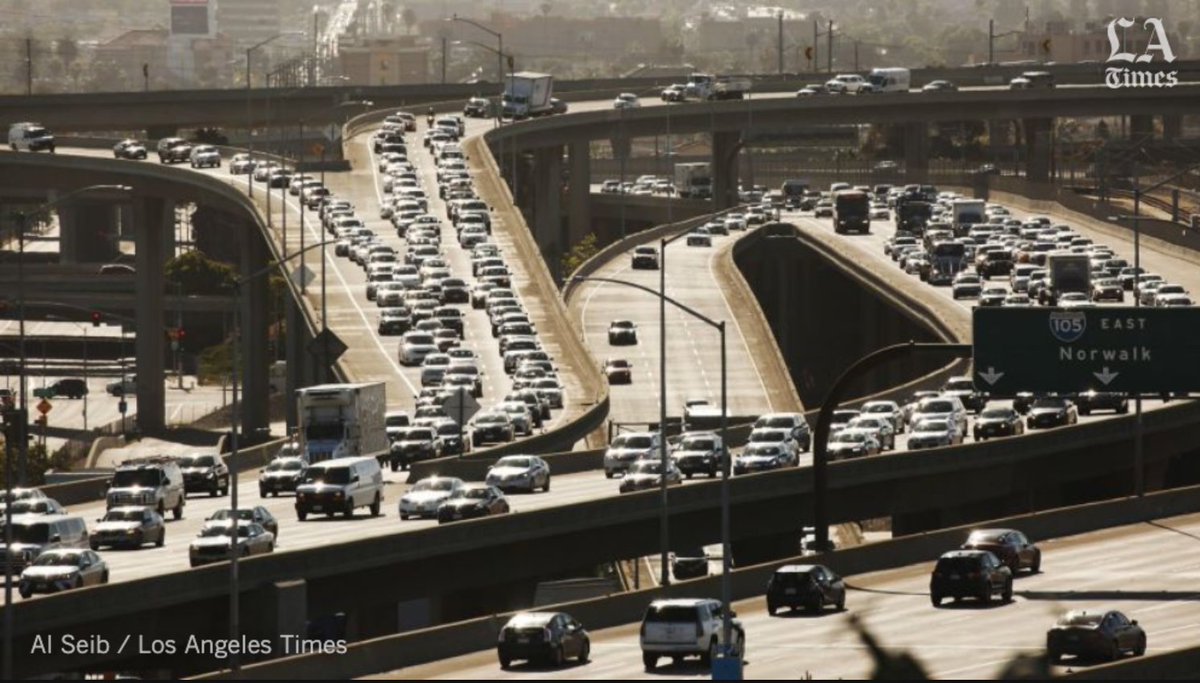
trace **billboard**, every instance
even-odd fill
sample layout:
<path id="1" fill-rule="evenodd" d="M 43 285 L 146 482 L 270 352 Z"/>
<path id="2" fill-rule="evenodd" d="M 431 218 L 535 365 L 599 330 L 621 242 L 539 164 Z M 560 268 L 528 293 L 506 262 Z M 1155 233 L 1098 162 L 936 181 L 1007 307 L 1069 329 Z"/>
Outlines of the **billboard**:
<path id="1" fill-rule="evenodd" d="M 171 34 L 176 35 L 209 35 L 209 0 L 170 0 L 171 8 Z"/>

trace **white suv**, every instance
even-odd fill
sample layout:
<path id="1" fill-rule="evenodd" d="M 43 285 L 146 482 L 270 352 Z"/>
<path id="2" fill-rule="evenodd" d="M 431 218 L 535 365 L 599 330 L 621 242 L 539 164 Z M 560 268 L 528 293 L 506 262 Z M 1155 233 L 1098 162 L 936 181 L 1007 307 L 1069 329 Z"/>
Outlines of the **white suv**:
<path id="1" fill-rule="evenodd" d="M 640 631 L 640 643 L 645 671 L 654 671 L 661 656 L 671 657 L 676 664 L 685 656 L 699 656 L 703 666 L 709 666 L 718 653 L 723 637 L 722 621 L 723 607 L 720 600 L 702 598 L 686 598 L 682 599 L 656 600 L 649 605 L 644 615 Z M 731 623 L 732 652 L 741 659 L 745 653 L 745 633 L 742 623 L 734 618 Z"/>
<path id="2" fill-rule="evenodd" d="M 915 408 L 910 419 L 910 425 L 914 425 L 924 419 L 947 419 L 965 439 L 967 432 L 967 415 L 965 407 L 959 397 L 942 394 L 937 396 L 922 399 Z"/>

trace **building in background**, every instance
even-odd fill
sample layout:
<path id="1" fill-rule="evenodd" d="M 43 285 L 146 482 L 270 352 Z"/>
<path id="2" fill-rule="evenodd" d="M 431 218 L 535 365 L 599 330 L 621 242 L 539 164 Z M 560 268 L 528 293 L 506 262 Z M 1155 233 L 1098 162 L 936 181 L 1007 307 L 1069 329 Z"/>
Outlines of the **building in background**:
<path id="1" fill-rule="evenodd" d="M 348 85 L 389 85 L 420 84 L 429 82 L 430 47 L 427 43 L 419 42 L 415 36 L 380 37 L 360 38 L 351 42 L 340 42 L 338 49 L 338 60 L 341 74 Z"/>
<path id="2" fill-rule="evenodd" d="M 278 35 L 282 31 L 281 12 L 281 0 L 211 0 L 217 4 L 215 18 L 218 30 L 226 35 L 237 45 L 243 49 Z"/>

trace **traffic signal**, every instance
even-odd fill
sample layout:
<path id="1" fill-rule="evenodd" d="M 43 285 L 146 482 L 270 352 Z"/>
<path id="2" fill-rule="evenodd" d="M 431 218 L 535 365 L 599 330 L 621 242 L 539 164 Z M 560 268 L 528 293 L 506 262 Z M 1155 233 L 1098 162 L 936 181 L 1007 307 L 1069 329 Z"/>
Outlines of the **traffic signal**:
<path id="1" fill-rule="evenodd" d="M 177 340 L 181 342 L 185 339 L 186 333 L 184 328 L 180 327 L 176 329 L 176 334 Z"/>
<path id="2" fill-rule="evenodd" d="M 93 327 L 99 327 L 102 320 L 102 316 L 100 312 L 92 312 L 91 319 Z"/>
<path id="3" fill-rule="evenodd" d="M 812 61 L 814 54 L 814 48 L 811 46 L 807 46 L 804 52 L 805 56 L 808 61 Z"/>
<path id="4" fill-rule="evenodd" d="M 1052 42 L 1050 38 L 1046 38 L 1041 44 L 1042 51 L 1047 54 L 1051 53 Z"/>

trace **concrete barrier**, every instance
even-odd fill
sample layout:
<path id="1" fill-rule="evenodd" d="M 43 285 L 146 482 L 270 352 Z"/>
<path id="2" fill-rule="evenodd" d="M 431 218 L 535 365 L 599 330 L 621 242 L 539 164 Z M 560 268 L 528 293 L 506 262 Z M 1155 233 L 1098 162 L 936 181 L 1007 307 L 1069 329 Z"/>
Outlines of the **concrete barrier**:
<path id="1" fill-rule="evenodd" d="M 1131 658 L 1098 666 L 1085 668 L 1058 676 L 1055 680 L 1196 680 L 1200 673 L 1200 647 L 1191 647 L 1163 653 Z M 1149 634 L 1150 642 L 1153 643 L 1153 634 Z"/>
<path id="2" fill-rule="evenodd" d="M 438 475 L 458 477 L 467 481 L 483 481 L 489 469 L 501 456 L 487 455 L 483 456 L 451 457 L 415 463 L 409 467 L 409 482 L 415 482 L 426 477 Z M 552 477 L 602 469 L 604 449 L 586 450 L 544 454 L 540 456 L 548 463 Z"/>
<path id="3" fill-rule="evenodd" d="M 47 495 L 63 505 L 68 506 L 105 499 L 110 476 L 99 476 L 77 481 L 47 485 L 38 488 Z"/>
<path id="4" fill-rule="evenodd" d="M 797 562 L 820 563 L 847 577 L 932 561 L 948 549 L 957 548 L 973 528 L 985 527 L 1019 528 L 1034 541 L 1069 536 L 1090 531 L 1200 511 L 1200 486 L 1152 494 L 1142 498 L 1128 498 L 1016 516 L 875 543 L 813 556 L 797 557 L 735 570 L 732 574 L 732 591 L 735 601 L 761 596 L 768 579 L 778 566 Z M 243 678 L 256 679 L 308 678 L 318 675 L 325 678 L 350 678 L 376 674 L 493 648 L 500 629 L 513 612 L 509 612 L 356 643 L 343 655 L 304 655 L 251 665 L 242 670 Z M 654 588 L 539 608 L 548 611 L 567 611 L 593 630 L 637 622 L 649 601 L 663 597 L 721 597 L 720 575 L 676 583 L 666 589 Z M 1111 666 L 1114 675 L 1082 676 L 1086 678 L 1131 678 L 1128 673 L 1122 676 L 1116 667 L 1143 664 L 1138 673 L 1162 672 L 1159 677 L 1179 678 L 1189 664 L 1194 678 L 1200 647 L 1090 670 L 1104 674 Z M 200 679 L 221 679 L 221 674 L 209 674 Z"/>

